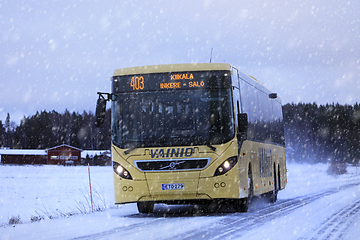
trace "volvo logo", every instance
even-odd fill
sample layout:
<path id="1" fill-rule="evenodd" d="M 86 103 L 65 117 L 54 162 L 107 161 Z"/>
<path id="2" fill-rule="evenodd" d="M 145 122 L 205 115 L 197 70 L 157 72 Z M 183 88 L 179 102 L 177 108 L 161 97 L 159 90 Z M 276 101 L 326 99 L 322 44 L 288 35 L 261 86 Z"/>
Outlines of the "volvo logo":
<path id="1" fill-rule="evenodd" d="M 185 162 L 186 161 L 182 161 L 178 162 L 174 161 L 172 162 L 168 165 L 161 168 L 159 169 L 162 170 L 169 169 L 173 170 L 177 167 L 176 166 L 181 164 Z"/>
<path id="2" fill-rule="evenodd" d="M 177 164 L 175 162 L 171 162 L 169 166 L 171 169 L 174 169 Z"/>

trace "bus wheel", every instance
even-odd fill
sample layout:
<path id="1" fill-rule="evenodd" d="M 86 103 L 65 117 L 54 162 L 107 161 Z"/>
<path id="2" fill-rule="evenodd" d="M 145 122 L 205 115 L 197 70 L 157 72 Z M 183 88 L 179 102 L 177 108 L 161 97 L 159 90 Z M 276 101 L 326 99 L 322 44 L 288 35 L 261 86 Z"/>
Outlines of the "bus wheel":
<path id="1" fill-rule="evenodd" d="M 137 202 L 137 206 L 138 210 L 140 213 L 144 213 L 148 214 L 149 213 L 153 213 L 154 207 L 154 202 Z"/>
<path id="2" fill-rule="evenodd" d="M 276 191 L 274 187 L 274 189 L 271 193 L 270 191 L 270 201 L 271 203 L 275 203 L 277 200 L 277 189 Z"/>
<path id="3" fill-rule="evenodd" d="M 248 198 L 244 198 L 242 199 L 234 199 L 233 204 L 234 208 L 236 212 L 247 212 L 249 207 L 249 200 Z"/>
<path id="4" fill-rule="evenodd" d="M 276 170 L 275 165 L 274 166 L 274 186 L 273 190 L 269 193 L 270 195 L 270 202 L 274 203 L 275 202 L 277 201 L 277 197 L 278 189 Z"/>
<path id="5" fill-rule="evenodd" d="M 205 205 L 205 212 L 208 213 L 214 213 L 219 211 L 220 205 L 219 201 L 215 200 L 213 200 L 211 201 Z"/>
<path id="6" fill-rule="evenodd" d="M 249 164 L 248 175 L 248 201 L 250 202 L 253 196 L 253 184 L 251 167 Z"/>

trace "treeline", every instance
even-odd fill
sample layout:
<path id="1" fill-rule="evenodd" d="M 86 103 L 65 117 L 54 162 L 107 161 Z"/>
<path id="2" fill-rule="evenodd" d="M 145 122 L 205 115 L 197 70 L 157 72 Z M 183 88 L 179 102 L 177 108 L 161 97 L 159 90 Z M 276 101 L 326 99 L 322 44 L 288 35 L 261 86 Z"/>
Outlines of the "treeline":
<path id="1" fill-rule="evenodd" d="M 328 104 L 319 106 L 315 103 L 311 104 L 287 104 L 283 106 L 283 110 L 285 125 L 285 136 L 287 149 L 288 160 L 293 160 L 303 162 L 326 162 L 327 160 L 351 163 L 358 163 L 360 159 L 360 105 L 357 103 L 352 106 L 350 105 Z"/>
<path id="2" fill-rule="evenodd" d="M 308 104 L 301 103 L 297 104 L 292 103 L 283 106 L 283 110 L 285 126 L 285 137 L 287 150 L 288 160 L 303 162 L 325 162 L 329 159 L 352 163 L 358 163 L 360 159 L 360 108 L 359 104 L 351 105 L 327 104 L 326 105 Z M 44 111 L 38 112 L 32 117 L 25 117 L 21 122 L 20 126 L 16 126 L 10 119 L 9 113 L 4 124 L 0 120 L 0 146 L 5 147 L 21 149 L 47 149 L 64 143 L 84 150 L 103 149 L 109 149 L 111 144 L 110 115 L 110 110 L 107 111 L 104 126 L 99 129 L 94 126 L 95 118 L 94 114 L 85 112 L 81 114 L 75 112 L 71 113 L 67 110 L 63 113 L 59 113 L 55 111 L 49 112 Z"/>
<path id="3" fill-rule="evenodd" d="M 110 110 L 106 111 L 106 116 L 104 124 L 102 128 L 96 128 L 94 124 L 95 120 L 95 117 L 93 113 L 88 113 L 85 111 L 81 114 L 75 112 L 71 113 L 67 110 L 63 113 L 59 113 L 55 111 L 48 112 L 46 111 L 38 112 L 34 115 L 30 117 L 24 117 L 21 121 L 20 126 L 15 126 L 14 122 L 11 121 L 9 113 L 4 124 L 0 121 L 0 146 L 5 147 L 19 149 L 45 149 L 60 145 L 64 143 L 84 150 L 91 150 L 110 149 L 111 138 L 110 135 Z"/>

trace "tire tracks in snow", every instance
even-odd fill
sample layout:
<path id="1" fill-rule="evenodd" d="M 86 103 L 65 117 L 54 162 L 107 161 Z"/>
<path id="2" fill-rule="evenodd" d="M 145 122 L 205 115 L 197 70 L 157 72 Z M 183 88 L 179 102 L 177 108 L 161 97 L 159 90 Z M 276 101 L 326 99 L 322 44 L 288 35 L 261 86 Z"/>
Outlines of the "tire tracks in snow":
<path id="1" fill-rule="evenodd" d="M 211 226 L 199 232 L 184 234 L 172 237 L 172 239 L 235 239 L 241 237 L 246 232 L 250 231 L 279 217 L 289 214 L 297 209 L 324 197 L 331 195 L 350 187 L 356 186 L 359 184 L 348 184 L 340 188 L 335 188 L 319 193 L 312 194 L 296 198 L 275 202 L 277 203 L 266 206 L 261 209 L 244 213 L 235 213 L 217 222 Z M 329 221 L 321 225 L 322 227 L 319 232 L 324 231 L 326 237 L 322 239 L 334 239 L 332 231 L 337 231 L 339 235 L 344 233 L 344 227 L 350 227 L 351 221 L 336 222 L 337 217 L 355 215 L 357 211 L 360 211 L 360 200 L 338 213 L 342 216 L 335 216 Z M 313 238 L 311 237 L 308 239 L 319 239 L 316 234 Z M 328 227 L 330 231 L 326 231 Z M 336 228 L 342 226 L 343 228 Z"/>
<path id="2" fill-rule="evenodd" d="M 98 233 L 78 237 L 73 239 L 112 239 L 117 236 L 128 237 L 132 240 L 140 232 L 149 231 L 149 239 L 164 239 L 165 237 L 160 234 L 156 236 L 151 235 L 153 229 L 161 228 L 162 225 L 167 224 L 171 221 L 176 225 L 186 223 L 189 218 L 197 217 L 202 218 L 217 218 L 211 224 L 205 225 L 200 225 L 201 230 L 190 230 L 185 227 L 183 232 L 175 232 L 172 234 L 167 234 L 167 239 L 170 235 L 172 239 L 235 239 L 240 237 L 249 231 L 259 228 L 259 226 L 270 222 L 279 217 L 287 215 L 304 206 L 317 200 L 343 190 L 350 187 L 357 186 L 359 184 L 348 184 L 340 188 L 335 188 L 322 192 L 291 199 L 281 200 L 272 204 L 262 204 L 259 210 L 250 204 L 250 210 L 246 213 L 233 213 L 200 214 L 191 212 L 182 217 L 181 213 L 171 213 L 172 208 L 168 215 L 160 212 L 148 215 L 142 214 L 133 214 L 123 217 L 132 218 L 142 218 L 144 221 L 118 227 Z M 351 222 L 350 217 L 355 217 L 356 213 L 360 210 L 360 199 L 332 216 L 321 224 L 314 228 L 312 232 L 315 233 L 300 239 L 331 239 L 343 236 L 345 230 L 350 226 Z"/>
<path id="3" fill-rule="evenodd" d="M 351 225 L 356 216 L 357 213 L 360 212 L 360 200 L 358 200 L 349 205 L 337 212 L 333 214 L 319 225 L 312 229 L 311 233 L 307 236 L 300 238 L 302 240 L 308 239 L 315 240 L 324 239 L 322 240 L 335 239 L 342 239 L 347 230 Z"/>
<path id="4" fill-rule="evenodd" d="M 158 222 L 160 222 L 164 219 L 158 218 L 154 218 L 150 221 L 144 221 L 131 224 L 128 224 L 124 226 L 120 226 L 112 229 L 101 232 L 73 238 L 74 240 L 87 239 L 93 239 L 91 240 L 100 239 L 106 239 L 111 236 L 114 235 L 126 236 L 130 236 L 132 237 L 127 239 L 133 239 L 135 238 L 137 233 L 145 228 L 150 227 L 151 229 L 151 226 Z"/>
<path id="5" fill-rule="evenodd" d="M 261 225 L 271 221 L 277 218 L 288 214 L 303 206 L 323 197 L 330 194 L 332 194 L 328 192 L 313 195 L 299 198 L 280 201 L 274 204 L 270 204 L 261 209 L 244 213 L 234 213 L 230 216 L 228 216 L 224 219 L 219 221 L 211 227 L 199 232 L 186 234 L 181 234 L 183 235 L 173 237 L 172 239 L 224 239 L 237 238 L 242 236 L 245 232 L 250 231 L 257 228 Z"/>

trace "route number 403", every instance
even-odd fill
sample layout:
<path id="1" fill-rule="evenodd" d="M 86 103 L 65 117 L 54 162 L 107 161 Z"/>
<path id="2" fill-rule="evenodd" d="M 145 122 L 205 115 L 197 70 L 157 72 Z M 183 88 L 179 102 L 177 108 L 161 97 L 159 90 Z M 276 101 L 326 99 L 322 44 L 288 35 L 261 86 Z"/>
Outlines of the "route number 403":
<path id="1" fill-rule="evenodd" d="M 137 77 L 133 76 L 131 79 L 131 81 L 130 86 L 131 86 L 133 90 L 140 90 L 144 89 L 144 78 L 143 76 Z"/>

